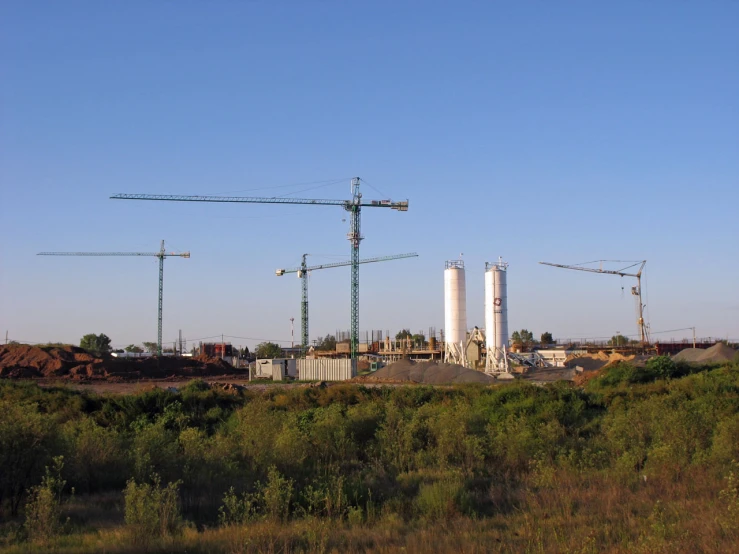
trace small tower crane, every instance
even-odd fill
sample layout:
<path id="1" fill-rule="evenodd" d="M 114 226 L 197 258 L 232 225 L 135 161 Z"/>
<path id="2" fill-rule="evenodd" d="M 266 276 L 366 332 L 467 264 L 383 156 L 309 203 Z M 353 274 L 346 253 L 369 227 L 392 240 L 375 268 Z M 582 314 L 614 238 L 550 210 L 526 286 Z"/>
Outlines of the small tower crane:
<path id="1" fill-rule="evenodd" d="M 93 256 L 97 257 L 104 256 L 118 256 L 157 257 L 159 260 L 159 278 L 158 301 L 158 330 L 157 353 L 160 357 L 162 354 L 162 319 L 163 297 L 163 279 L 164 259 L 168 257 L 173 257 L 190 258 L 190 252 L 179 253 L 171 252 L 166 252 L 164 248 L 164 239 L 161 243 L 160 251 L 156 252 L 41 252 L 36 255 L 53 256 Z"/>
<path id="2" fill-rule="evenodd" d="M 276 275 L 281 276 L 287 273 L 296 273 L 301 280 L 302 284 L 301 319 L 301 331 L 302 349 L 306 353 L 309 345 L 309 325 L 308 302 L 308 278 L 309 272 L 317 270 L 348 266 L 352 265 L 353 261 L 331 263 L 312 266 L 307 266 L 307 256 L 310 254 L 303 254 L 301 266 L 288 269 L 280 269 L 276 270 Z M 419 255 L 415 253 L 409 253 L 387 256 L 363 259 L 358 261 L 358 264 L 362 264 L 394 260 L 415 257 Z"/>
<path id="3" fill-rule="evenodd" d="M 644 320 L 644 305 L 642 300 L 641 276 L 647 260 L 636 261 L 606 260 L 597 260 L 589 263 L 601 263 L 601 268 L 595 268 L 583 267 L 585 264 L 575 265 L 567 265 L 544 262 L 539 262 L 540 264 L 567 269 L 613 275 L 633 277 L 637 278 L 637 285 L 631 288 L 631 292 L 636 301 L 637 320 L 637 324 L 640 334 L 640 341 L 642 345 L 648 345 L 650 340 L 648 324 Z M 607 270 L 602 268 L 602 262 L 630 263 L 630 265 L 618 270 Z M 640 268 L 634 273 L 629 273 L 625 271 L 637 266 Z"/>
<path id="4" fill-rule="evenodd" d="M 360 216 L 362 207 L 383 208 L 388 208 L 402 212 L 408 211 L 409 200 L 395 202 L 388 200 L 381 200 L 363 201 L 360 189 L 360 178 L 356 177 L 351 180 L 352 200 L 305 199 L 285 197 L 248 197 L 214 196 L 165 195 L 147 194 L 115 194 L 109 198 L 114 199 L 191 202 L 286 204 L 323 205 L 340 206 L 350 213 L 350 232 L 346 235 L 351 245 L 351 358 L 356 360 L 358 352 L 359 318 L 359 246 L 362 239 L 360 229 Z"/>

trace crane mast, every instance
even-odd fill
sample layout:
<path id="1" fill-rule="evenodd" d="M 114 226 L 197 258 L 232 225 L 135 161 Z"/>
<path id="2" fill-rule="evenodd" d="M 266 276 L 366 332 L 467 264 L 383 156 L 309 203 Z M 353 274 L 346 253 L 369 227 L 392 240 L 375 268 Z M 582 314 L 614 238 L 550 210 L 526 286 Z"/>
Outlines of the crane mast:
<path id="1" fill-rule="evenodd" d="M 157 355 L 161 357 L 162 353 L 163 293 L 163 281 L 164 259 L 168 257 L 173 257 L 190 258 L 190 252 L 178 253 L 171 252 L 167 253 L 165 250 L 165 243 L 162 239 L 159 252 L 41 252 L 36 255 L 51 256 L 92 256 L 97 257 L 114 256 L 153 257 L 157 257 L 159 261 L 158 313 Z"/>
<path id="2" fill-rule="evenodd" d="M 305 353 L 309 346 L 308 293 L 308 276 L 311 271 L 341 267 L 351 266 L 354 261 L 344 262 L 336 262 L 311 266 L 307 266 L 307 256 L 310 254 L 303 254 L 301 265 L 298 267 L 287 269 L 280 269 L 276 270 L 276 275 L 281 276 L 287 273 L 297 273 L 302 282 L 301 317 L 301 329 L 302 348 Z M 419 257 L 417 253 L 410 253 L 362 259 L 358 260 L 358 265 L 386 261 L 415 257 Z"/>
<path id="3" fill-rule="evenodd" d="M 341 206 L 350 213 L 350 230 L 347 237 L 351 245 L 351 358 L 356 359 L 358 350 L 359 308 L 359 246 L 362 239 L 361 232 L 361 221 L 360 216 L 362 207 L 388 208 L 403 212 L 408 211 L 409 201 L 374 200 L 370 201 L 363 201 L 360 191 L 360 178 L 356 177 L 351 180 L 352 200 L 306 199 L 283 197 L 245 197 L 190 195 L 124 194 L 114 194 L 110 199 L 190 202 L 239 203 L 286 204 L 319 205 Z"/>
<path id="4" fill-rule="evenodd" d="M 546 262 L 539 262 L 540 264 L 555 267 L 574 270 L 605 274 L 617 275 L 621 277 L 635 277 L 637 280 L 637 285 L 631 288 L 631 292 L 636 301 L 637 315 L 637 324 L 640 336 L 640 341 L 642 345 L 647 345 L 650 341 L 648 325 L 644 322 L 644 305 L 642 301 L 642 297 L 641 276 L 647 260 L 642 260 L 635 262 L 621 262 L 632 264 L 619 270 L 608 270 L 601 268 L 592 268 L 575 265 L 558 264 Z M 598 260 L 590 263 L 596 263 L 611 262 L 618 262 L 618 260 Z M 634 273 L 625 271 L 639 265 L 639 269 Z"/>

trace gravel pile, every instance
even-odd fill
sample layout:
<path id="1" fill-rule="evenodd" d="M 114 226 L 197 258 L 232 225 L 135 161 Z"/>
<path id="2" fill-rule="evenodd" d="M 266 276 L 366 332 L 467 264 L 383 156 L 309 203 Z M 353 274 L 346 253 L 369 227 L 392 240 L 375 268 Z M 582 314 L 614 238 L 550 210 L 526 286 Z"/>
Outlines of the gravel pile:
<path id="1" fill-rule="evenodd" d="M 376 371 L 371 377 L 374 380 L 389 380 L 398 382 L 403 381 L 427 384 L 449 384 L 472 383 L 495 383 L 495 378 L 478 371 L 454 364 L 427 362 L 417 362 L 410 360 L 400 360 Z"/>
<path id="2" fill-rule="evenodd" d="M 737 353 L 737 351 L 723 343 L 718 343 L 707 349 L 689 348 L 683 350 L 674 356 L 673 360 L 677 362 L 700 363 L 721 363 L 733 360 Z"/>

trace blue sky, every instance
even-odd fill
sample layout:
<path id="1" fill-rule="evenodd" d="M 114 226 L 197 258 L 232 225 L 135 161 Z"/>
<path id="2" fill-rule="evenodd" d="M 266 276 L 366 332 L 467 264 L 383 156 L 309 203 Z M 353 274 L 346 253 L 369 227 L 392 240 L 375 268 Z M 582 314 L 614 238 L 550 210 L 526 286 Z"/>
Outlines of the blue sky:
<path id="1" fill-rule="evenodd" d="M 275 268 L 296 266 L 305 251 L 313 264 L 349 258 L 345 212 L 332 207 L 147 203 L 109 200 L 111 193 L 126 192 L 348 198 L 350 177 L 363 177 L 365 198 L 410 199 L 410 211 L 364 210 L 362 257 L 416 251 L 420 258 L 364 266 L 361 271 L 361 329 L 443 328 L 443 262 L 465 253 L 469 325 L 483 325 L 483 262 L 502 256 L 509 262 L 509 327 L 552 332 L 555 337 L 595 337 L 637 333 L 630 280 L 548 268 L 536 262 L 576 263 L 600 259 L 648 259 L 645 298 L 653 332 L 695 326 L 699 336 L 739 337 L 739 1 L 508 2 L 200 1 L 44 1 L 0 3 L 0 217 L 0 330 L 21 341 L 77 341 L 85 332 L 107 333 L 117 345 L 156 339 L 157 259 L 36 257 L 37 251 L 155 251 L 163 238 L 172 249 L 192 251 L 192 258 L 165 261 L 164 341 L 220 335 L 290 341 L 290 316 L 299 319 L 300 287 L 296 276 L 274 277 Z M 313 273 L 310 284 L 311 338 L 349 327 L 349 271 L 345 268 Z M 689 336 L 683 331 L 659 335 L 663 338 Z M 257 340 L 232 340 L 252 347 Z"/>

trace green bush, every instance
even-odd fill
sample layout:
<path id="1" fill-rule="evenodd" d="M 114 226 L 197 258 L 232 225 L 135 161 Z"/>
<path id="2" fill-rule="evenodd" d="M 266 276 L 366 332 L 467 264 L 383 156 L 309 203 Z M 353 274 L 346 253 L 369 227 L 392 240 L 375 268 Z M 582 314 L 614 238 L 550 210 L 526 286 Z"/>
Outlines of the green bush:
<path id="1" fill-rule="evenodd" d="M 62 531 L 61 513 L 62 493 L 67 481 L 62 480 L 60 475 L 63 467 L 63 458 L 60 456 L 53 459 L 53 470 L 47 468 L 41 484 L 34 487 L 29 491 L 29 499 L 25 508 L 25 529 L 30 540 L 42 544 L 46 544 Z"/>
<path id="2" fill-rule="evenodd" d="M 258 496 L 251 493 L 244 493 L 239 497 L 231 486 L 222 499 L 223 503 L 219 510 L 219 521 L 222 526 L 243 525 L 256 519 L 256 515 L 258 500 Z"/>
<path id="3" fill-rule="evenodd" d="M 664 379 L 668 379 L 677 375 L 678 368 L 675 362 L 668 356 L 663 355 L 650 358 L 646 363 L 646 368 L 655 378 Z"/>
<path id="4" fill-rule="evenodd" d="M 276 521 L 286 521 L 289 516 L 290 510 L 290 506 L 293 494 L 294 481 L 283 476 L 278 472 L 275 466 L 270 466 L 268 473 L 268 480 L 261 490 L 262 497 L 264 502 L 266 516 L 270 519 Z"/>
<path id="5" fill-rule="evenodd" d="M 152 478 L 152 483 L 145 483 L 137 484 L 135 480 L 130 479 L 124 491 L 125 520 L 134 541 L 146 544 L 158 537 L 166 537 L 178 533 L 182 524 L 178 502 L 178 490 L 181 483 L 178 481 L 162 487 L 160 477 L 155 474 Z"/>
<path id="6" fill-rule="evenodd" d="M 463 513 L 470 511 L 470 497 L 465 489 L 462 479 L 457 477 L 448 477 L 441 480 L 430 483 L 421 484 L 415 503 L 416 510 L 423 518 L 434 521 L 445 519 L 451 519 Z"/>
<path id="7" fill-rule="evenodd" d="M 11 516 L 17 515 L 23 498 L 27 490 L 35 483 L 39 482 L 43 472 L 53 453 L 60 453 L 56 422 L 52 416 L 40 413 L 37 404 L 9 401 L 0 398 L 0 516 L 7 505 Z"/>

